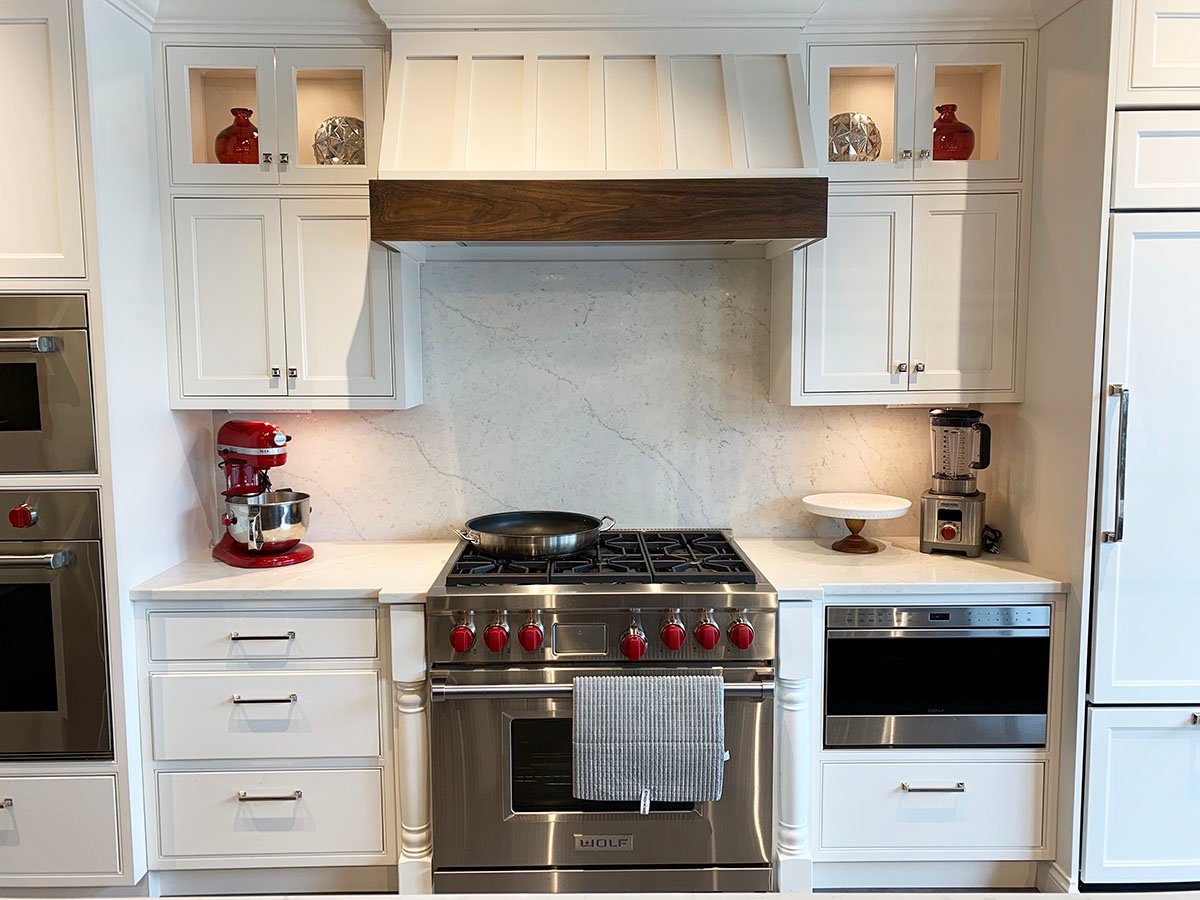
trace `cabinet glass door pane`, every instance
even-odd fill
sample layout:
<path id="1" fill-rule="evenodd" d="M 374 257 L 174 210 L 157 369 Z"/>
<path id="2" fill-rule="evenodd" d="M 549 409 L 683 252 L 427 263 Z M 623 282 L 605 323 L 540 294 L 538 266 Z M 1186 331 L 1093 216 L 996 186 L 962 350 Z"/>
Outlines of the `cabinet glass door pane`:
<path id="1" fill-rule="evenodd" d="M 813 47 L 811 62 L 811 102 L 817 139 L 822 171 L 834 180 L 908 180 L 912 172 L 912 117 L 914 49 L 910 46 L 894 47 L 827 47 Z"/>
<path id="2" fill-rule="evenodd" d="M 172 179 L 177 183 L 215 183 L 219 184 L 278 183 L 274 162 L 265 162 L 269 153 L 273 159 L 277 151 L 274 103 L 273 53 L 270 49 L 170 48 L 168 52 L 168 101 L 171 133 Z"/>
<path id="3" fill-rule="evenodd" d="M 283 183 L 364 183 L 376 173 L 382 114 L 382 58 L 380 50 L 310 50 L 280 50 L 277 55 L 278 88 L 281 136 L 280 151 L 284 155 L 279 177 Z"/>

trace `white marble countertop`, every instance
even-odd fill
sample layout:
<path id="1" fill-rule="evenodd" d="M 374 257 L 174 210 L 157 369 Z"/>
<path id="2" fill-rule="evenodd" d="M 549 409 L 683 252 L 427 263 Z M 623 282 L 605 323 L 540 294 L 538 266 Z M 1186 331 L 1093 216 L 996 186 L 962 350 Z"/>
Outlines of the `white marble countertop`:
<path id="1" fill-rule="evenodd" d="M 132 589 L 131 600 L 350 599 L 376 599 L 385 603 L 420 603 L 455 546 L 454 541 L 401 541 L 397 542 L 312 542 L 316 554 L 311 562 L 274 569 L 235 569 L 206 557 L 186 561 Z M 741 547 L 779 593 L 780 600 L 818 600 L 831 595 L 976 593 L 1033 594 L 1060 593 L 1068 586 L 1043 575 L 1027 565 L 1004 557 L 986 556 L 973 561 L 958 556 L 919 554 L 915 537 L 882 542 L 883 552 L 863 556 L 833 552 L 830 540 L 736 538 Z"/>

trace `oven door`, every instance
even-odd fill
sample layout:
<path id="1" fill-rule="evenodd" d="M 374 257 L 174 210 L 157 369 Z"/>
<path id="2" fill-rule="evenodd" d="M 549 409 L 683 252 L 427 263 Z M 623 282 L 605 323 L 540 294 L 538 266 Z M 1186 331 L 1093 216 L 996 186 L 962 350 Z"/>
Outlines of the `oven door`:
<path id="1" fill-rule="evenodd" d="M 86 330 L 48 329 L 34 331 L 0 330 L 0 474 L 94 472 L 96 468 L 92 392 Z"/>
<path id="2" fill-rule="evenodd" d="M 721 801 L 690 804 L 652 804 L 648 815 L 639 814 L 637 803 L 598 803 L 572 798 L 571 693 L 550 697 L 527 693 L 553 682 L 562 692 L 575 676 L 603 674 L 662 674 L 663 670 L 560 668 L 540 670 L 471 670 L 442 673 L 447 686 L 479 686 L 478 694 L 442 698 L 436 678 L 433 688 L 432 727 L 433 864 L 435 871 L 495 869 L 592 868 L 769 866 L 771 838 L 773 703 L 768 693 L 726 694 L 725 709 L 728 759 Z M 749 685 L 761 679 L 762 669 L 715 669 L 729 682 Z M 714 674 L 714 670 L 671 669 L 672 674 Z"/>
<path id="3" fill-rule="evenodd" d="M 1051 646 L 1049 628 L 921 629 L 831 629 L 827 631 L 825 687 L 825 747 L 990 747 L 1046 746 Z"/>
<path id="4" fill-rule="evenodd" d="M 0 659 L 0 759 L 113 759 L 113 755 L 99 542 L 92 541 L 59 542 L 0 542 L 0 632 L 6 637 Z"/>

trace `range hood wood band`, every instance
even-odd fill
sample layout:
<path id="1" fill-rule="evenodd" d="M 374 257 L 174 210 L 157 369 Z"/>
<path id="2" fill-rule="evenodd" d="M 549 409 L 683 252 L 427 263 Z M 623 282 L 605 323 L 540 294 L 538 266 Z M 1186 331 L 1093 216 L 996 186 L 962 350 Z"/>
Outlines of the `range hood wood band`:
<path id="1" fill-rule="evenodd" d="M 377 241 L 406 242 L 643 242 L 817 240 L 826 237 L 828 180 L 814 177 L 730 178 L 547 180 L 488 180 L 484 179 L 374 180 L 370 182 L 371 238 Z"/>

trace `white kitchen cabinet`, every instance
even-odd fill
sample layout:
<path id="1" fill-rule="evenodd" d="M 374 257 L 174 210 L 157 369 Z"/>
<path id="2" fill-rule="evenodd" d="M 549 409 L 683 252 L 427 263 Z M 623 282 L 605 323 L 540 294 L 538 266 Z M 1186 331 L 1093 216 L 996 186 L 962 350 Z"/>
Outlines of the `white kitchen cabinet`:
<path id="1" fill-rule="evenodd" d="M 0 875 L 116 875 L 120 869 L 117 824 L 116 778 L 110 775 L 49 777 L 35 776 L 0 777 Z"/>
<path id="2" fill-rule="evenodd" d="M 0 147 L 0 279 L 80 278 L 85 275 L 84 235 L 69 8 L 67 0 L 0 0 L 0 93 L 5 132 Z"/>
<path id="3" fill-rule="evenodd" d="M 175 200 L 175 249 L 177 281 L 180 388 L 176 408 L 300 408 L 408 408 L 421 402 L 418 263 L 403 254 L 391 254 L 370 242 L 367 199 L 204 198 Z"/>
<path id="4" fill-rule="evenodd" d="M 375 659 L 378 655 L 378 637 L 375 611 L 369 610 L 308 610 L 304 611 L 236 610 L 150 613 L 149 618 L 149 659 L 165 661 L 278 661 L 316 659 Z"/>
<path id="5" fill-rule="evenodd" d="M 812 46 L 809 59 L 809 98 L 816 137 L 825 149 L 818 154 L 822 173 L 836 181 L 915 181 L 1010 180 L 1020 179 L 1024 121 L 1025 44 L 1018 42 L 855 45 L 828 44 Z M 876 159 L 833 160 L 828 146 L 829 118 L 846 112 L 867 115 L 879 132 L 881 148 Z M 933 159 L 933 126 L 939 104 L 955 104 L 957 118 L 974 129 L 975 146 L 968 160 Z"/>
<path id="6" fill-rule="evenodd" d="M 1017 194 L 972 194 L 968 195 L 920 195 L 913 198 L 912 303 L 910 342 L 910 391 L 1005 391 L 1013 388 L 1016 349 L 1018 200 Z"/>
<path id="7" fill-rule="evenodd" d="M 1168 882 L 1200 882 L 1200 704 L 1192 707 L 1093 708 L 1088 711 L 1088 726 L 1081 879 L 1084 884 Z"/>
<path id="8" fill-rule="evenodd" d="M 1200 676 L 1193 625 L 1196 606 L 1195 546 L 1187 527 L 1177 527 L 1169 504 L 1179 496 L 1182 462 L 1200 437 L 1194 402 L 1200 394 L 1200 377 L 1196 365 L 1196 335 L 1200 333 L 1200 305 L 1194 302 L 1195 285 L 1200 284 L 1200 213 L 1114 214 L 1111 234 L 1105 381 L 1100 460 L 1099 542 L 1093 613 L 1091 701 L 1098 704 L 1200 703 Z"/>
<path id="9" fill-rule="evenodd" d="M 333 48 L 275 49 L 267 47 L 215 47 L 171 46 L 166 48 L 167 98 L 172 183 L 180 184 L 268 185 L 363 184 L 377 172 L 383 104 L 383 51 L 375 48 Z M 320 123 L 337 114 L 362 120 L 367 151 L 363 164 L 321 164 L 314 155 L 314 135 Z M 232 108 L 252 109 L 251 121 L 258 129 L 258 159 L 253 163 L 221 163 L 216 156 L 215 141 L 222 130 L 233 122 Z"/>
<path id="10" fill-rule="evenodd" d="M 1128 0 L 1122 4 L 1120 32 L 1117 38 L 1118 54 L 1117 101 L 1119 105 L 1192 106 L 1200 103 L 1200 0 Z"/>
<path id="11" fill-rule="evenodd" d="M 1200 110 L 1128 110 L 1116 113 L 1111 205 L 1115 209 L 1200 209 Z"/>
<path id="12" fill-rule="evenodd" d="M 1019 357 L 1019 193 L 830 196 L 829 236 L 821 243 L 774 260 L 772 299 L 772 400 L 793 405 L 995 402 L 1020 400 L 1016 367 Z"/>

